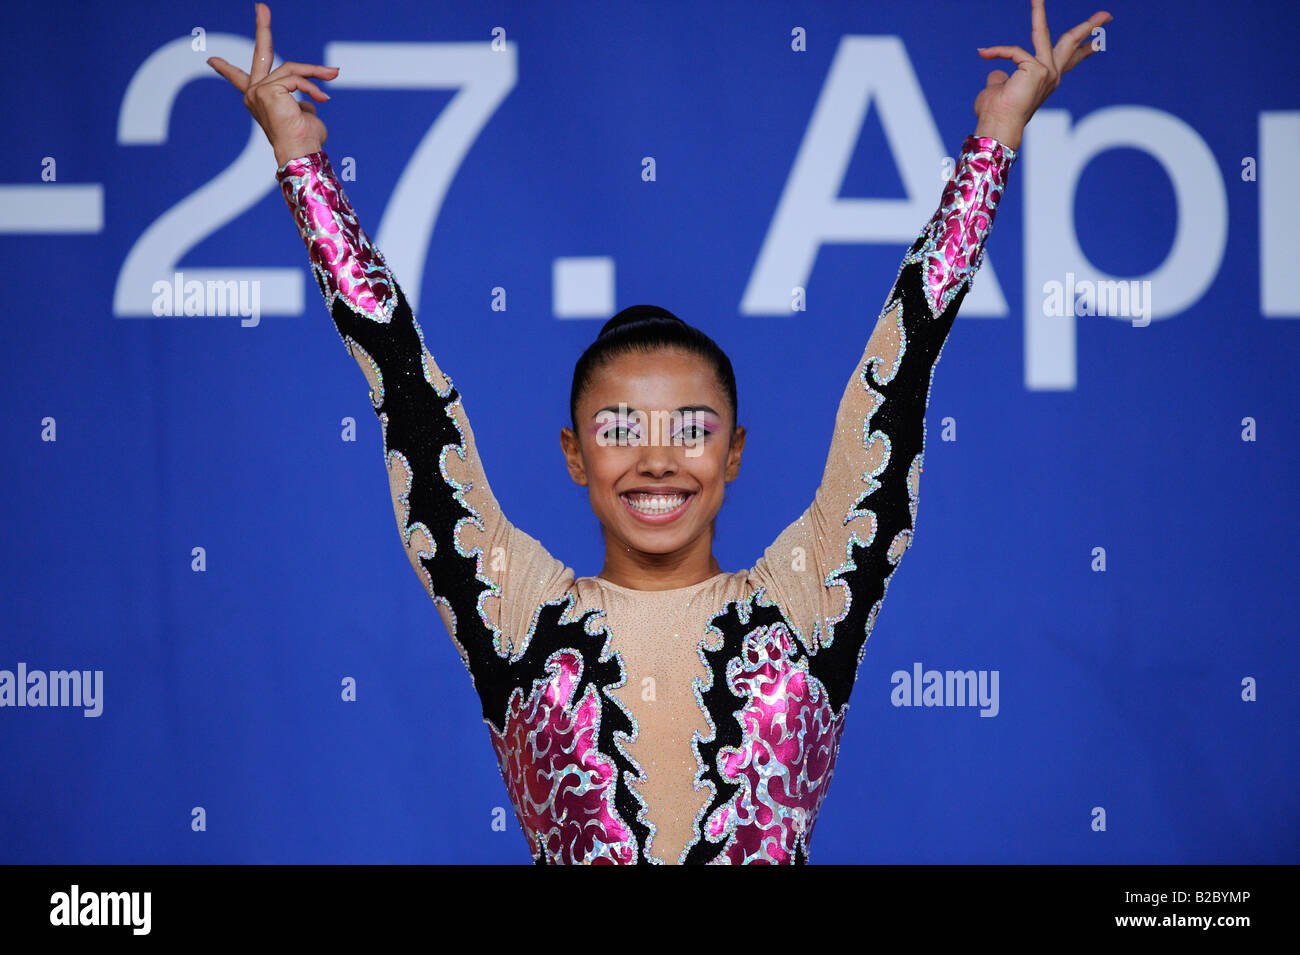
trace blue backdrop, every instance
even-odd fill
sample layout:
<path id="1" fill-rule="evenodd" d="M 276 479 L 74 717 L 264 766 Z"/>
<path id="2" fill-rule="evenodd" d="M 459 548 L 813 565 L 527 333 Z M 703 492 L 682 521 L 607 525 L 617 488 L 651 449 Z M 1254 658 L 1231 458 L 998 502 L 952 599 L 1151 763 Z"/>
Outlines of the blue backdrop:
<path id="1" fill-rule="evenodd" d="M 0 75 L 8 135 L 0 157 L 0 248 L 13 267 L 2 428 L 6 514 L 0 671 L 98 670 L 103 682 L 95 706 L 0 707 L 0 862 L 529 862 L 466 671 L 399 543 L 367 384 L 331 325 L 274 176 L 273 155 L 234 91 L 203 60 L 251 60 L 251 4 L 150 2 L 123 6 L 43 4 L 7 26 Z M 1068 76 L 1029 127 L 979 273 L 935 373 L 916 544 L 894 579 L 860 670 L 835 777 L 811 844 L 813 862 L 1295 862 L 1300 854 L 1296 692 L 1297 401 L 1300 127 L 1293 4 L 1115 4 L 1099 50 Z M 572 364 L 612 310 L 643 301 L 661 304 L 714 335 L 736 364 L 748 451 L 719 519 L 716 553 L 725 571 L 747 566 L 809 502 L 823 468 L 837 401 L 910 242 L 938 203 L 945 167 L 975 124 L 972 105 L 989 69 L 976 46 L 1030 42 L 1028 0 L 795 4 L 412 3 L 272 5 L 277 57 L 342 66 L 321 111 L 335 168 L 350 160 L 349 196 L 415 304 L 430 348 L 461 390 L 493 487 L 508 516 L 582 575 L 601 570 L 600 528 L 559 454 Z M 894 706 L 892 674 L 915 667 L 998 672 L 999 709 Z M 176 274 L 258 290 L 256 315 L 160 315 L 154 280 Z M 1053 284 L 1135 280 L 1151 315 L 1050 314 Z M 1052 0 L 1047 11 L 1054 38 L 1095 11 L 1097 0 Z"/>

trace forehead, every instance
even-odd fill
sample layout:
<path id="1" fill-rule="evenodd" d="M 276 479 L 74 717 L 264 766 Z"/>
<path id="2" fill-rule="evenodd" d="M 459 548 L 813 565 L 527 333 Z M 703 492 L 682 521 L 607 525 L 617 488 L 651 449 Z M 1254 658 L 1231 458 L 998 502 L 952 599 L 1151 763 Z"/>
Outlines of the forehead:
<path id="1" fill-rule="evenodd" d="M 711 364 L 701 356 L 677 348 L 666 348 L 650 352 L 631 352 L 609 359 L 593 372 L 584 403 L 604 404 L 609 399 L 626 401 L 630 405 L 648 402 L 651 406 L 668 407 L 688 403 L 687 399 L 722 398 L 722 391 Z"/>

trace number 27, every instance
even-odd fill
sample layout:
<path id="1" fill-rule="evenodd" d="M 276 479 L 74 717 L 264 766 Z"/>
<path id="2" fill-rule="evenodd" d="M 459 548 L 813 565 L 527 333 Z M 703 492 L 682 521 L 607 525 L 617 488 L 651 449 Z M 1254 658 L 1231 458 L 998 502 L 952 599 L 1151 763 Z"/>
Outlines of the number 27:
<path id="1" fill-rule="evenodd" d="M 341 67 L 338 78 L 330 82 L 330 88 L 458 90 L 421 139 L 394 188 L 374 239 L 417 310 L 423 269 L 437 216 L 452 179 L 473 142 L 517 80 L 516 47 L 512 42 L 495 51 L 489 43 L 332 43 L 326 45 L 322 62 Z M 156 281 L 171 282 L 178 262 L 190 249 L 260 201 L 275 186 L 272 150 L 255 121 L 246 145 L 230 166 L 155 220 L 134 243 L 119 270 L 112 309 L 118 317 L 152 316 L 153 286 Z M 207 51 L 195 52 L 189 36 L 168 42 L 149 56 L 132 77 L 122 101 L 117 138 L 120 145 L 156 145 L 165 143 L 175 95 L 191 80 L 204 77 L 221 80 L 206 63 L 206 55 L 216 55 L 234 63 L 252 62 L 253 44 L 248 38 L 222 33 L 207 35 Z M 262 314 L 295 315 L 303 313 L 303 271 L 296 268 L 189 268 L 184 276 L 198 282 L 244 280 L 260 282 Z"/>

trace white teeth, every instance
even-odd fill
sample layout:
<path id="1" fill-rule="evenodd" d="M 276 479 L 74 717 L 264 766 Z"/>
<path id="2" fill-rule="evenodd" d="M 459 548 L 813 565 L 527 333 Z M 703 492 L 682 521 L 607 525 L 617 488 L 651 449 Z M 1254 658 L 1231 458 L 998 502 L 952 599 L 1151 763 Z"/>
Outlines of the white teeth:
<path id="1" fill-rule="evenodd" d="M 667 513 L 679 507 L 688 497 L 684 494 L 667 495 L 661 494 L 627 494 L 623 496 L 632 507 L 640 512 L 652 515 Z"/>

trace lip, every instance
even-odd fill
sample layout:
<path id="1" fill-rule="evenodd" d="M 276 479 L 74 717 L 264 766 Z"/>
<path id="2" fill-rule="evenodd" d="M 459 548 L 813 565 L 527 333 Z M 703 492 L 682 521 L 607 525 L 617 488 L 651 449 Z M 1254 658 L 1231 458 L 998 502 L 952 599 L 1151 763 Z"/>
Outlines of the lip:
<path id="1" fill-rule="evenodd" d="M 696 494 L 680 488 L 656 487 L 634 488 L 619 494 L 620 499 L 628 513 L 641 522 L 650 525 L 661 525 L 673 522 L 681 516 L 690 506 Z M 685 494 L 686 498 L 679 506 L 670 511 L 654 515 L 649 515 L 639 511 L 631 505 L 625 495 L 636 492 L 645 493 L 676 494 Z"/>

